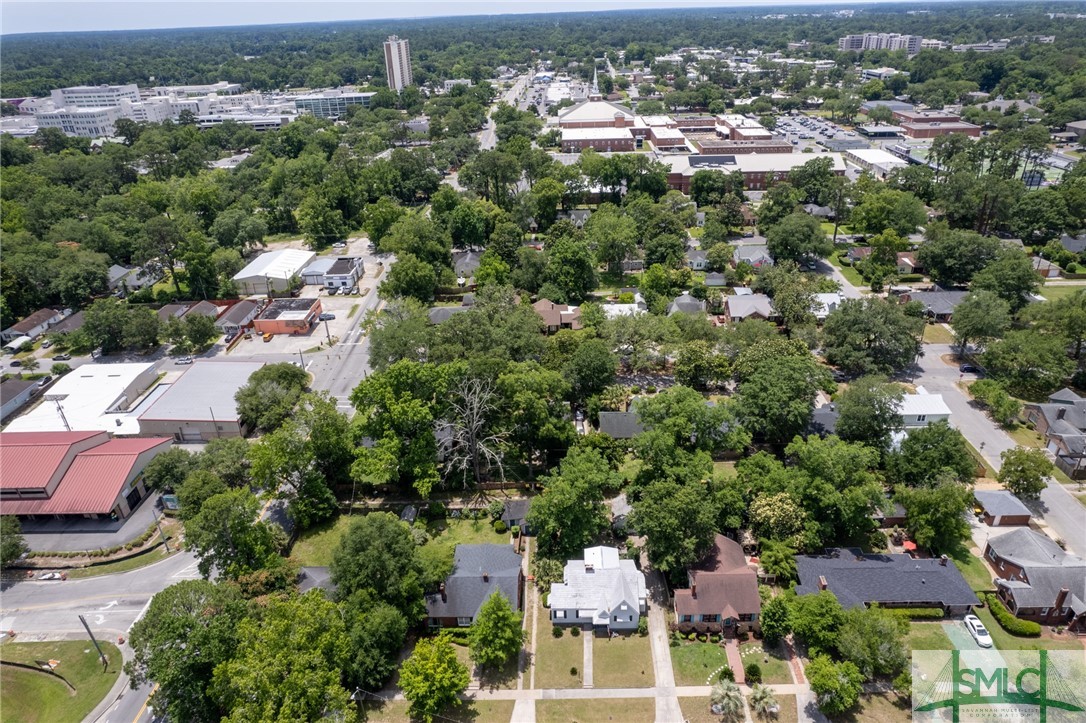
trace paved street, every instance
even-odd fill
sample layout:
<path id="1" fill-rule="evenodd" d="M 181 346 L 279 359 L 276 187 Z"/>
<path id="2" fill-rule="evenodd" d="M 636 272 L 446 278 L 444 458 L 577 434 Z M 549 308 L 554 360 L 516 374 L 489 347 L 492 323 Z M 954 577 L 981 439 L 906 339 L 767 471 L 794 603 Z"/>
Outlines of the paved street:
<path id="1" fill-rule="evenodd" d="M 509 90 L 499 96 L 499 101 L 503 101 L 513 106 L 517 106 L 517 98 L 527 83 L 530 82 L 530 73 L 517 78 Z M 486 150 L 493 149 L 496 145 L 497 140 L 495 130 L 495 126 L 488 113 L 488 119 L 487 124 L 483 131 L 478 135 L 481 150 Z M 492 112 L 497 103 L 491 108 Z"/>

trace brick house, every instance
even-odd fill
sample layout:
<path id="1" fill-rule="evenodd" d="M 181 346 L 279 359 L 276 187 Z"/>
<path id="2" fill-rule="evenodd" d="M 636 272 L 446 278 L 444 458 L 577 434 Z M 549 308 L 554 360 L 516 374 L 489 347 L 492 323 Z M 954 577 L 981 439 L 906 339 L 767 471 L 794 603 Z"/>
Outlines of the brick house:
<path id="1" fill-rule="evenodd" d="M 984 552 L 985 557 L 1000 576 L 995 581 L 998 596 L 1016 617 L 1048 625 L 1065 625 L 1074 632 L 1086 633 L 1086 560 L 1066 552 L 1050 539 L 1028 528 L 1022 528 L 989 539 Z"/>
<path id="2" fill-rule="evenodd" d="M 737 541 L 718 534 L 710 551 L 698 564 L 688 570 L 689 589 L 675 589 L 674 600 L 677 629 L 683 632 L 720 632 L 730 635 L 742 632 L 757 632 L 760 628 L 760 601 L 756 571 L 748 564 L 743 549 Z"/>

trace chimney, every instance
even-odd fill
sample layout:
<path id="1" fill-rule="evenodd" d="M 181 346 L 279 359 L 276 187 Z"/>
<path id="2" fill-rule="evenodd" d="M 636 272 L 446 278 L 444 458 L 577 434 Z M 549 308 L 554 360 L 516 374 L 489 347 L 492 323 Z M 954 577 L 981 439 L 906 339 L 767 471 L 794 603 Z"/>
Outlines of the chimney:
<path id="1" fill-rule="evenodd" d="M 1069 588 L 1061 588 L 1058 593 L 1053 607 L 1057 609 L 1063 608 L 1066 601 L 1066 599 L 1069 594 Z"/>
<path id="2" fill-rule="evenodd" d="M 489 573 L 486 571 L 484 571 L 482 576 L 484 582 L 489 582 Z"/>
<path id="3" fill-rule="evenodd" d="M 696 599 L 697 597 L 696 582 L 692 582 L 691 585 L 691 595 L 693 599 Z"/>
<path id="4" fill-rule="evenodd" d="M 828 583 L 825 576 L 819 576 L 819 590 L 828 590 Z"/>
<path id="5" fill-rule="evenodd" d="M 594 573 L 594 565 L 591 563 L 586 562 L 585 565 L 585 569 L 586 573 Z"/>
<path id="6" fill-rule="evenodd" d="M 441 582 L 439 586 L 439 590 L 442 602 L 447 602 L 446 589 L 445 582 Z"/>
<path id="7" fill-rule="evenodd" d="M 940 565 L 944 567 L 947 566 L 948 560 L 948 556 L 944 554 L 940 556 Z"/>
<path id="8" fill-rule="evenodd" d="M 1061 406 L 1057 411 L 1056 416 L 1057 420 L 1061 420 L 1065 418 L 1066 412 L 1066 408 Z"/>

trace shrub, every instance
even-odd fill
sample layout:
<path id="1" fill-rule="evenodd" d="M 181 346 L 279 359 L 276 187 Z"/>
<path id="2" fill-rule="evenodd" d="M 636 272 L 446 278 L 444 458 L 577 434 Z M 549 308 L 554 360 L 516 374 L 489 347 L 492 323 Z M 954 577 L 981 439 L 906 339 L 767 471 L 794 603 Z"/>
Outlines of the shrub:
<path id="1" fill-rule="evenodd" d="M 754 685 L 762 682 L 762 672 L 760 666 L 756 661 L 753 661 L 744 665 L 744 673 L 747 685 Z"/>
<path id="2" fill-rule="evenodd" d="M 576 676 L 578 673 L 578 668 L 575 666 L 571 666 L 570 671 L 569 671 L 571 676 Z"/>
<path id="3" fill-rule="evenodd" d="M 995 594 L 989 593 L 985 597 L 988 606 L 994 618 L 1007 633 L 1022 637 L 1040 637 L 1041 627 L 1037 622 L 1019 619 L 1010 613 L 999 598 Z"/>
<path id="4" fill-rule="evenodd" d="M 519 525 L 512 525 L 510 530 L 514 538 L 519 538 L 520 534 L 521 534 L 521 530 Z"/>
<path id="5" fill-rule="evenodd" d="M 725 680 L 734 681 L 734 671 L 728 666 L 724 666 L 720 671 L 718 675 L 718 680 Z"/>
<path id="6" fill-rule="evenodd" d="M 649 394 L 655 394 L 657 391 L 657 387 L 655 386 L 648 386 L 645 391 Z"/>
<path id="7" fill-rule="evenodd" d="M 941 619 L 946 616 L 942 608 L 890 608 L 885 611 L 900 618 L 915 620 L 933 619 Z"/>
<path id="8" fill-rule="evenodd" d="M 641 616 L 639 620 L 638 625 L 637 631 L 639 635 L 643 637 L 648 634 L 648 622 L 647 617 Z"/>
<path id="9" fill-rule="evenodd" d="M 547 592 L 543 592 L 541 599 L 543 607 L 548 607 L 549 597 L 549 591 Z"/>
<path id="10" fill-rule="evenodd" d="M 431 520 L 444 519 L 446 516 L 447 511 L 445 506 L 443 503 L 434 501 L 430 503 L 427 508 L 427 515 Z"/>
<path id="11" fill-rule="evenodd" d="M 561 638 L 564 633 L 564 628 L 558 625 L 552 625 L 552 636 L 555 638 Z"/>
<path id="12" fill-rule="evenodd" d="M 636 385 L 630 388 L 630 392 L 635 395 L 641 393 L 641 387 Z"/>
<path id="13" fill-rule="evenodd" d="M 574 637 L 579 637 L 580 633 L 581 632 L 579 627 L 575 626 L 571 628 L 571 635 Z"/>
<path id="14" fill-rule="evenodd" d="M 487 511 L 491 518 L 497 520 L 503 514 L 505 505 L 501 500 L 492 500 L 487 507 Z"/>
<path id="15" fill-rule="evenodd" d="M 697 636 L 697 632 L 692 632 L 687 635 L 687 640 L 691 641 L 692 642 L 696 641 Z"/>

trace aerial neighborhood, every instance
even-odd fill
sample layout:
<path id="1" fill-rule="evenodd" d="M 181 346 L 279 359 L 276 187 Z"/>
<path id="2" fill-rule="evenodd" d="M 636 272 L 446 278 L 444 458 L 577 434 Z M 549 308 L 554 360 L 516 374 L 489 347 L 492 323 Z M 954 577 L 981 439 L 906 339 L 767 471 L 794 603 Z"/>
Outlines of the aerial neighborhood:
<path id="1" fill-rule="evenodd" d="M 246 26 L 55 35 L 39 24 L 0 39 L 0 564 L 0 655 L 4 720 L 351 721 L 906 721 L 940 705 L 930 697 L 959 683 L 926 662 L 987 652 L 1053 661 L 1047 695 L 1068 710 L 1083 710 L 1086 596 L 1086 15 L 1028 3 L 696 8 L 471 16 L 401 20 L 289 21 L 273 7 Z"/>

